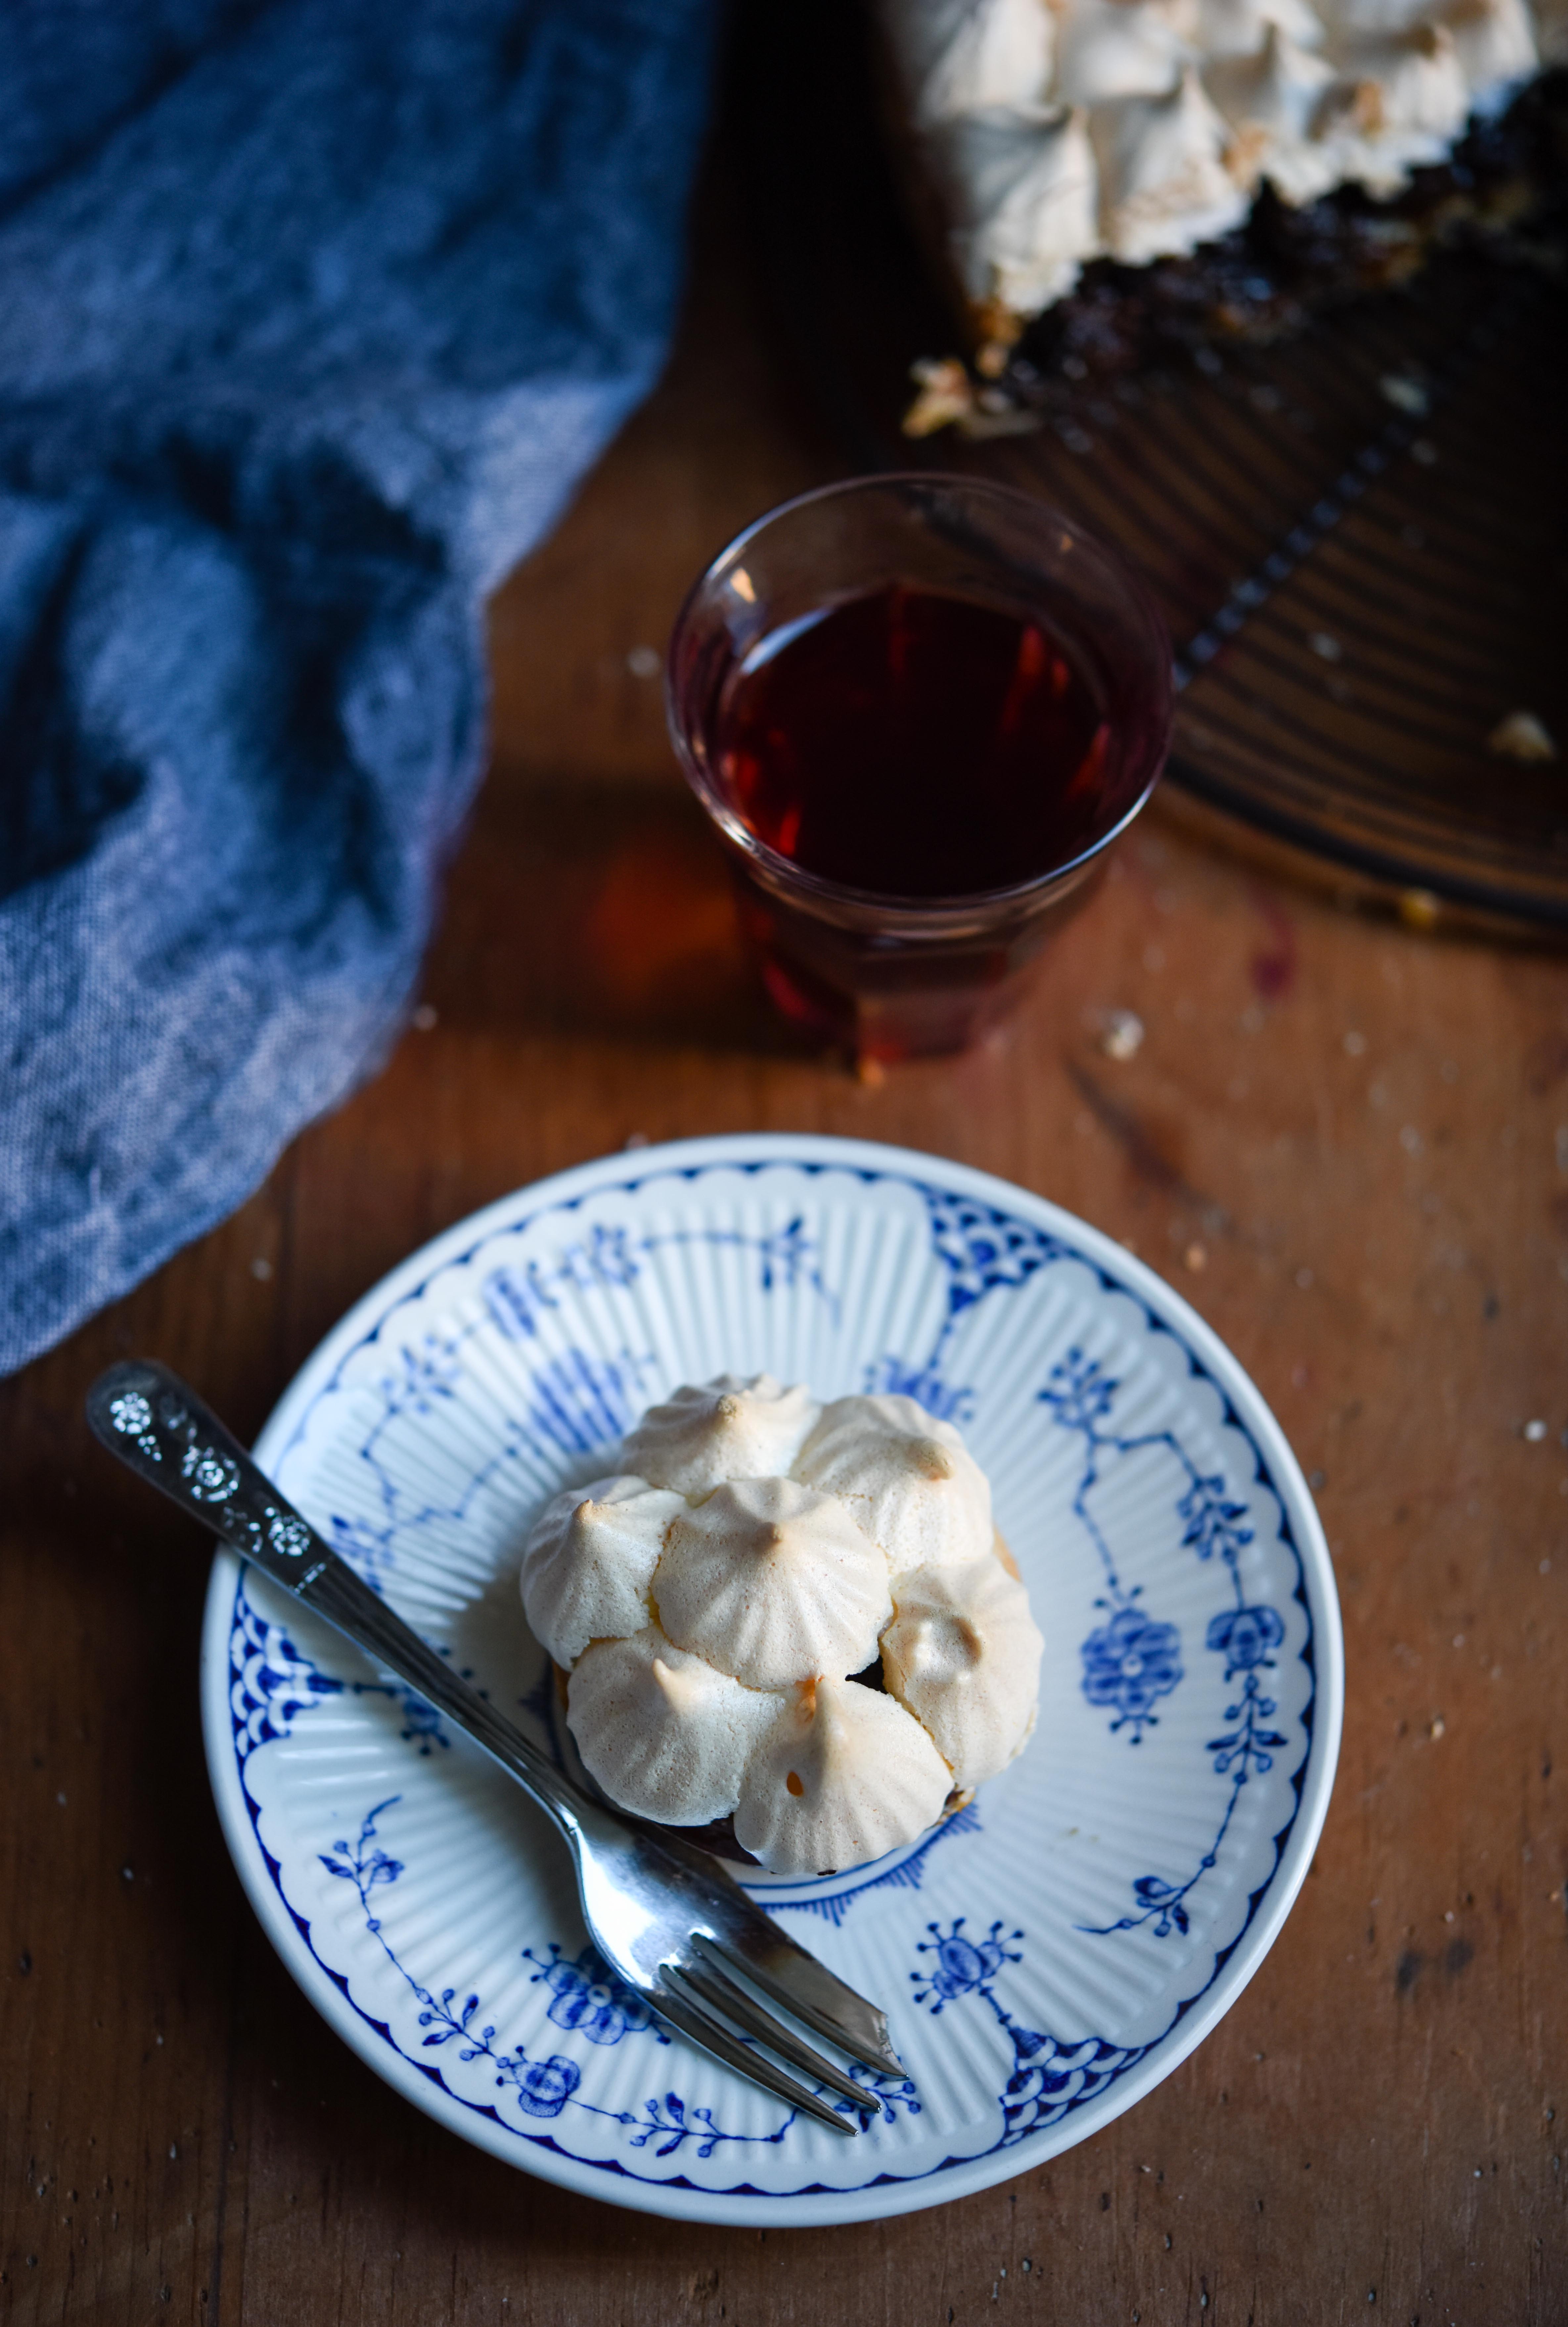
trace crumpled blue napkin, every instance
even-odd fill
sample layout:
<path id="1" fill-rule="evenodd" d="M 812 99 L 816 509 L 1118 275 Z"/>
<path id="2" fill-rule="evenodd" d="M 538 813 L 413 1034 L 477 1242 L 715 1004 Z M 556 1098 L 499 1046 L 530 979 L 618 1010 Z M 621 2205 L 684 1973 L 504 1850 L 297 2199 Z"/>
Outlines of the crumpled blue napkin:
<path id="1" fill-rule="evenodd" d="M 431 922 L 436 879 L 481 770 L 486 719 L 482 599 L 541 532 L 660 367 L 679 277 L 682 217 L 706 107 L 711 0 L 0 0 L 0 1372 L 22 1364 L 240 1203 L 296 1130 L 378 1064 L 400 1023 Z"/>

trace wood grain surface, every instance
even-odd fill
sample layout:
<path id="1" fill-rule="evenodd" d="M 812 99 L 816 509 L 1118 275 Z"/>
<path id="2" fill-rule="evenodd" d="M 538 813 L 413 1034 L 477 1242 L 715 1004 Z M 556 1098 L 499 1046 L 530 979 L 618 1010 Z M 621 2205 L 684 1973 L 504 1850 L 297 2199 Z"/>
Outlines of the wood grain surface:
<path id="1" fill-rule="evenodd" d="M 1005 1033 L 978 1054 L 869 1081 L 793 1046 L 752 998 L 719 868 L 670 762 L 651 660 L 690 575 L 741 520 L 832 469 L 770 351 L 729 170 L 710 173 L 683 337 L 667 380 L 494 609 L 496 763 L 451 881 L 419 1017 L 378 1079 L 296 1143 L 243 1211 L 0 1393 L 0 2315 L 15 2323 L 190 2322 L 191 2327 L 818 2322 L 967 2327 L 985 2320 L 1272 2327 L 1366 2318 L 1473 2326 L 1568 2321 L 1568 1743 L 1563 1659 L 1568 1648 L 1568 968 L 1561 958 L 1418 933 L 1248 867 L 1155 808 Z M 555 2191 L 464 2146 L 399 2102 L 319 2023 L 263 1939 L 227 1858 L 207 1790 L 195 1684 L 207 1547 L 89 1444 L 80 1399 L 98 1368 L 132 1350 L 168 1360 L 248 1434 L 343 1308 L 423 1239 L 506 1190 L 626 1142 L 759 1126 L 837 1132 L 906 1143 L 999 1172 L 1125 1238 L 1192 1298 L 1261 1382 L 1318 1490 L 1344 1596 L 1349 1689 L 1341 1771 L 1318 1858 L 1281 1940 L 1221 2027 L 1157 2092 L 1097 2137 L 992 2192 L 884 2226 L 770 2233 L 667 2225 Z M 1134 1058 L 1105 1051 L 1106 1014 L 1127 1009 L 1146 1029 Z"/>

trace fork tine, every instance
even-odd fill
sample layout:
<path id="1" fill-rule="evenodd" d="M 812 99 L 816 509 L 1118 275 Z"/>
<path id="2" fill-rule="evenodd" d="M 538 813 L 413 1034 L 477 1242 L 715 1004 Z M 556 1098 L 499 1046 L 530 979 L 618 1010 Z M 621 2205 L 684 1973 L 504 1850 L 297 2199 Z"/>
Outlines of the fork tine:
<path id="1" fill-rule="evenodd" d="M 854 2136 L 861 2131 L 859 2122 L 836 2110 L 764 2056 L 742 2042 L 733 2031 L 693 1992 L 687 1992 L 679 1969 L 667 1965 L 660 1968 L 658 1983 L 650 1998 L 658 2010 L 688 2038 L 746 2078 L 792 2105 L 798 2110 L 841 2133 Z"/>
<path id="2" fill-rule="evenodd" d="M 862 2110 L 874 2109 L 875 2100 L 840 2069 L 779 2020 L 714 1962 L 699 1967 L 687 1964 L 677 1967 L 685 1985 L 710 2005 L 737 2023 L 744 2033 L 763 2042 L 794 2066 L 831 2087 Z"/>
<path id="3" fill-rule="evenodd" d="M 758 1935 L 732 1917 L 723 1940 L 694 1931 L 693 1941 L 709 1961 L 723 1967 L 726 1959 L 807 2025 L 875 2072 L 907 2079 L 909 2073 L 889 2042 L 885 2014 L 758 1913 L 762 1928 Z"/>
<path id="4" fill-rule="evenodd" d="M 656 1833 L 639 1823 L 640 1836 L 665 1861 L 675 1860 L 685 1873 L 695 1913 L 691 1937 L 711 1959 L 725 1959 L 796 2016 L 875 2072 L 905 2079 L 909 2072 L 891 2045 L 885 2014 L 789 1936 L 733 1876 L 708 1854 L 666 1829 Z"/>

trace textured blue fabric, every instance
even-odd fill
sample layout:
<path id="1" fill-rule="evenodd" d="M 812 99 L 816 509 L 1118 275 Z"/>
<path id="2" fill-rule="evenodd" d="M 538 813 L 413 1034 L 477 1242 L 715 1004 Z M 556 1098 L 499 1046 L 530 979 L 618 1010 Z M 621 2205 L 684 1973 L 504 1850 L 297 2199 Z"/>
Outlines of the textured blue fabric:
<path id="1" fill-rule="evenodd" d="M 678 281 L 682 216 L 705 109 L 710 0 L 0 0 L 0 1371 L 18 1366 L 241 1202 L 295 1131 L 378 1063 L 401 1021 L 432 918 L 435 883 L 481 770 L 486 711 L 482 598 L 542 531 L 661 364 Z"/>

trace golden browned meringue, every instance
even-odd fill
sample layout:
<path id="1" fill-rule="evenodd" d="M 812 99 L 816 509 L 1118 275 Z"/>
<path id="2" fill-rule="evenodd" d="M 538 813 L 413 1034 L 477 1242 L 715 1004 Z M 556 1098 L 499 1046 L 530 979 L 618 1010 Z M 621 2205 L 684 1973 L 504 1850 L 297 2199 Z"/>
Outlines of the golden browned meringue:
<path id="1" fill-rule="evenodd" d="M 623 1466 L 655 1484 L 695 1500 L 727 1480 L 780 1476 L 787 1472 L 821 1409 L 804 1388 L 787 1388 L 765 1372 L 747 1379 L 726 1374 L 702 1387 L 685 1386 L 647 1413 L 622 1444 Z"/>
<path id="2" fill-rule="evenodd" d="M 1064 104 L 1096 107 L 1135 97 L 1158 98 L 1171 89 L 1190 51 L 1167 10 L 1155 0 L 1091 0 L 1069 13 L 1059 41 L 1058 74 L 1054 93 Z"/>
<path id="3" fill-rule="evenodd" d="M 765 1376 L 680 1389 L 643 1420 L 622 1444 L 621 1472 L 556 1497 L 538 1517 L 524 1549 L 521 1584 L 530 1624 L 559 1665 L 568 1668 L 567 1720 L 589 1774 L 623 1808 L 675 1827 L 706 1826 L 733 1815 L 736 1842 L 771 1872 L 794 1876 L 853 1866 L 916 1838 L 1018 1749 L 1032 1724 L 1041 1644 L 1008 1552 L 994 1531 L 989 1485 L 955 1428 L 904 1397 L 847 1397 L 827 1406 Z M 756 1475 L 747 1466 L 769 1456 L 795 1462 L 795 1475 Z"/>
<path id="4" fill-rule="evenodd" d="M 926 1731 L 891 1698 L 848 1680 L 821 1678 L 801 1682 L 749 1761 L 734 1818 L 736 1839 L 772 1873 L 798 1876 L 836 1871 L 872 1860 L 926 1830 L 938 1819 L 952 1786 L 951 1771 Z"/>
<path id="5" fill-rule="evenodd" d="M 1212 68 L 1209 76 L 1209 93 L 1237 134 L 1226 164 L 1237 182 L 1249 188 L 1267 176 L 1288 201 L 1303 201 L 1328 191 L 1337 178 L 1339 163 L 1330 147 L 1312 135 L 1326 93 L 1337 80 L 1334 68 L 1316 53 L 1298 44 L 1278 23 L 1273 23 L 1257 54 L 1230 56 Z"/>
<path id="6" fill-rule="evenodd" d="M 874 1658 L 879 1635 L 891 1612 L 887 1561 L 835 1498 L 786 1478 L 731 1481 L 672 1519 L 653 1586 L 658 1621 L 670 1639 L 755 1688 L 779 1688 L 807 1675 L 858 1671 Z"/>
<path id="7" fill-rule="evenodd" d="M 1438 159 L 1463 124 L 1470 108 L 1470 96 L 1453 36 L 1443 24 L 1419 23 L 1394 35 L 1344 42 L 1339 50 L 1341 61 L 1353 80 L 1376 82 L 1381 95 L 1380 126 L 1390 153 L 1404 161 Z"/>
<path id="8" fill-rule="evenodd" d="M 977 303 L 995 296 L 1020 312 L 1042 306 L 1073 286 L 1084 260 L 1098 248 L 1097 174 L 1082 108 L 1064 107 L 1047 114 L 1000 108 L 957 117 L 933 136 L 932 154 L 947 192 L 953 223 L 952 251 L 966 292 Z"/>
<path id="9" fill-rule="evenodd" d="M 947 1763 L 958 1789 L 968 1791 L 1003 1768 L 1021 1750 L 1033 1724 L 1043 1640 L 1031 1615 L 1026 1590 L 993 1556 L 962 1565 L 920 1570 L 902 1577 L 894 1588 L 895 1613 L 882 1640 L 884 1677 L 891 1693 L 922 1723 Z"/>
<path id="10" fill-rule="evenodd" d="M 1496 111 L 1515 88 L 1535 71 L 1537 62 L 1535 41 L 1525 0 L 1458 0 L 1443 20 L 1453 39 L 1455 50 L 1468 89 L 1476 95 L 1481 111 Z"/>
<path id="11" fill-rule="evenodd" d="M 1125 264 L 1138 265 L 1162 256 L 1177 255 L 1228 230 L 1245 216 L 1248 200 L 1225 166 L 1232 133 L 1205 93 L 1196 66 L 1187 65 L 1173 88 L 1159 98 L 1133 98 L 1100 109 L 1094 126 L 1101 174 L 1103 232 L 1111 255 Z"/>
<path id="12" fill-rule="evenodd" d="M 567 1719 L 587 1770 L 612 1799 L 632 1813 L 670 1824 L 699 1826 L 723 1818 L 735 1809 L 743 1773 L 756 1746 L 784 1708 L 781 1696 L 751 1689 L 672 1643 L 651 1626 L 625 1640 L 598 1640 L 580 1658 L 568 1682 Z"/>
<path id="13" fill-rule="evenodd" d="M 570 1668 L 593 1639 L 624 1636 L 639 1630 L 650 1620 L 649 1589 L 671 1519 L 686 1507 L 681 1496 L 651 1488 L 645 1479 L 622 1474 L 557 1495 L 542 1513 L 529 1537 L 521 1573 L 522 1597 L 530 1629 L 557 1663 Z"/>
<path id="14" fill-rule="evenodd" d="M 1313 51 L 1323 44 L 1323 22 L 1306 0 L 1199 0 L 1194 42 L 1207 67 L 1222 59 L 1256 57 L 1273 28 L 1278 28 L 1296 47 Z"/>
<path id="15" fill-rule="evenodd" d="M 990 1552 L 994 1531 L 989 1483 L 951 1424 L 933 1416 L 907 1396 L 851 1396 L 828 1404 L 794 1464 L 794 1477 L 840 1498 L 865 1535 L 881 1547 L 894 1575 L 908 1568 L 973 1559 Z"/>
<path id="16" fill-rule="evenodd" d="M 1047 0 L 934 0 L 913 30 L 922 47 L 915 75 L 919 88 L 922 122 L 934 123 L 998 104 L 1025 104 L 1043 100 L 1050 85 L 1055 45 L 1055 16 Z"/>

